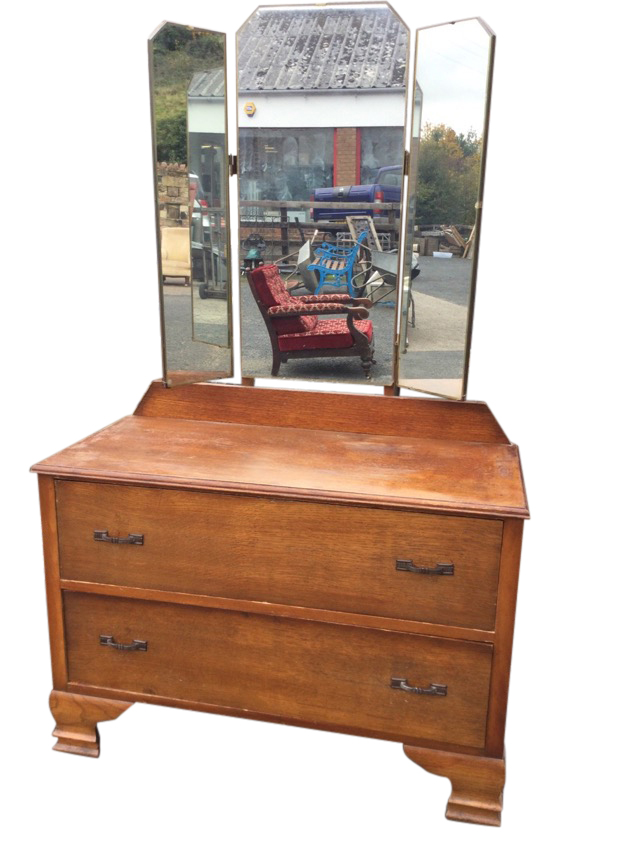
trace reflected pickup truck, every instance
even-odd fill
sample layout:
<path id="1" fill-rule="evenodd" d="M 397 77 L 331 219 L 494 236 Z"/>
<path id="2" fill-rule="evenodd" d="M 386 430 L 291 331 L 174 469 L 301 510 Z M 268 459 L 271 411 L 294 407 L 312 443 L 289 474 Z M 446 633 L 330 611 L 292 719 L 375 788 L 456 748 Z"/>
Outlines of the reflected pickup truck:
<path id="1" fill-rule="evenodd" d="M 381 167 L 376 175 L 374 183 L 365 185 L 350 185 L 315 189 L 311 197 L 311 202 L 348 202 L 353 204 L 353 208 L 313 208 L 313 221 L 344 220 L 346 216 L 363 216 L 368 215 L 379 216 L 388 215 L 390 211 L 359 207 L 358 204 L 380 202 L 400 204 L 401 198 L 403 175 L 403 169 L 402 165 Z"/>

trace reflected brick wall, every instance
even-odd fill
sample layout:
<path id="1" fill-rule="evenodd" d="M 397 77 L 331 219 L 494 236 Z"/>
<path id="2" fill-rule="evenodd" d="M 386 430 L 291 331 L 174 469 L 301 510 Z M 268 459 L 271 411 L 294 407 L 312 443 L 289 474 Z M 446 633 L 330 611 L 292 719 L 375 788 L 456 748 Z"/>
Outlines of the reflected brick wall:
<path id="1" fill-rule="evenodd" d="M 334 179 L 336 186 L 359 184 L 359 142 L 357 128 L 337 128 L 335 132 Z"/>

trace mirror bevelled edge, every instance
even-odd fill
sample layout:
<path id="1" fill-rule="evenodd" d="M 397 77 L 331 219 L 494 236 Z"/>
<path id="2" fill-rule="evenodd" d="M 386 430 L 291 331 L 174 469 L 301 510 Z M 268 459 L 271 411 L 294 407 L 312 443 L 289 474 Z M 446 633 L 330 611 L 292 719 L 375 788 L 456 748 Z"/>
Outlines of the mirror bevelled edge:
<path id="1" fill-rule="evenodd" d="M 411 127 L 412 131 L 399 342 L 397 383 L 401 387 L 455 400 L 466 398 L 478 263 L 496 35 L 482 18 L 470 18 L 422 28 L 416 31 Z M 411 278 L 409 263 L 410 258 L 420 267 L 420 278 Z M 462 193 L 455 193 L 454 173 Z M 476 187 L 472 197 L 469 193 L 469 186 Z M 449 196 L 444 190 L 449 182 Z M 446 148 L 449 159 L 442 156 Z"/>
<path id="2" fill-rule="evenodd" d="M 154 188 L 162 345 L 163 379 L 167 387 L 230 377 L 233 373 L 230 242 L 229 236 L 228 103 L 226 79 L 226 34 L 165 21 L 149 37 L 148 48 Z M 208 161 L 216 164 L 204 180 L 191 159 L 199 153 L 195 146 L 196 136 L 200 146 L 216 152 Z M 207 111 L 215 125 L 207 139 L 202 135 L 202 117 Z M 218 291 L 216 299 L 208 299 L 207 288 Z M 195 99 L 203 92 L 211 97 Z"/>

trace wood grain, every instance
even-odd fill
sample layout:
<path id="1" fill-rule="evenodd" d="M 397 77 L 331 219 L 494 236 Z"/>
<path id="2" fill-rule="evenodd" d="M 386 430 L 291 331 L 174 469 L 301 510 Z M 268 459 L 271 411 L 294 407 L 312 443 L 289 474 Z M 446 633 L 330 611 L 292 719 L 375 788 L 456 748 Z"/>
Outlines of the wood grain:
<path id="1" fill-rule="evenodd" d="M 142 600 L 190 605 L 212 609 L 228 610 L 305 620 L 370 628 L 477 642 L 494 643 L 495 633 L 490 631 L 389 617 L 385 617 L 342 611 L 337 611 L 245 599 L 234 599 L 199 594 L 115 585 L 63 579 L 60 584 L 61 588 L 71 591 Z"/>
<path id="2" fill-rule="evenodd" d="M 54 478 L 39 475 L 38 480 L 42 528 L 49 631 L 53 685 L 56 690 L 63 690 L 67 683 L 67 671 L 65 647 L 63 610 L 60 586 L 60 576 L 55 488 Z"/>
<path id="3" fill-rule="evenodd" d="M 71 682 L 206 703 L 296 719 L 386 735 L 391 738 L 446 740 L 473 747 L 483 747 L 492 650 L 488 645 L 262 616 L 64 592 L 70 678 Z M 415 695 L 390 688 L 390 677 L 406 678 L 412 686 L 448 685 L 447 697 Z M 100 634 L 112 635 L 117 642 L 147 641 L 148 652 L 118 651 L 98 644 Z"/>
<path id="4" fill-rule="evenodd" d="M 510 443 L 486 404 L 481 402 L 459 402 L 392 396 L 294 391 L 224 385 L 197 384 L 186 387 L 166 389 L 160 380 L 152 383 L 135 411 L 135 415 L 209 420 L 221 422 L 288 427 L 409 437 L 494 443 Z"/>
<path id="5" fill-rule="evenodd" d="M 503 543 L 501 559 L 494 660 L 494 665 L 492 673 L 489 711 L 487 725 L 487 754 L 499 758 L 504 756 L 504 735 L 505 731 L 517 595 L 523 528 L 523 521 L 507 520 L 504 525 Z"/>
<path id="6" fill-rule="evenodd" d="M 337 725 L 266 713 L 257 712 L 239 708 L 232 708 L 194 700 L 185 700 L 163 696 L 76 683 L 71 680 L 69 690 L 84 695 L 132 703 L 143 703 L 211 714 L 311 729 L 402 743 L 409 743 L 426 748 L 447 751 L 452 750 L 459 754 L 484 755 L 484 749 L 428 739 L 423 737 L 407 739 L 381 731 L 362 730 L 352 725 Z"/>
<path id="7" fill-rule="evenodd" d="M 484 404 L 379 396 L 306 393 L 237 386 L 194 385 L 170 390 L 154 382 L 134 414 L 35 466 L 40 482 L 54 687 L 52 698 L 58 750 L 93 756 L 100 750 L 96 722 L 116 717 L 135 700 L 399 741 L 417 764 L 452 781 L 448 818 L 499 825 L 504 774 L 504 736 L 523 519 L 529 516 L 519 455 Z M 397 573 L 395 559 L 411 560 L 418 565 L 454 562 L 454 577 Z M 424 696 L 390 688 L 390 677 L 406 678 L 412 686 L 447 683 L 447 697 Z M 143 547 L 93 541 L 93 530 L 108 530 L 110 536 L 145 535 Z M 99 645 L 100 634 L 114 635 L 116 642 L 148 641 L 146 652 L 119 650 Z"/>
<path id="8" fill-rule="evenodd" d="M 50 708 L 57 725 L 53 732 L 53 736 L 58 738 L 53 750 L 99 758 L 100 740 L 96 723 L 115 719 L 130 707 L 131 703 L 109 699 L 90 697 L 57 690 L 53 690 L 50 695 Z"/>
<path id="9" fill-rule="evenodd" d="M 429 772 L 449 778 L 452 784 L 452 792 L 447 805 L 446 817 L 451 820 L 494 826 L 501 826 L 502 796 L 505 780 L 505 761 L 500 759 L 466 755 L 405 745 L 404 751 L 410 759 Z"/>
<path id="10" fill-rule="evenodd" d="M 503 522 L 405 512 L 400 518 L 391 510 L 354 508 L 170 490 L 57 481 L 61 577 L 107 584 L 125 585 L 400 618 L 488 630 L 494 627 Z M 396 559 L 411 559 L 417 565 L 434 567 L 439 563 L 454 563 L 454 576 L 429 576 L 396 571 Z M 143 546 L 121 545 L 94 541 L 93 530 L 108 530 L 110 536 L 125 537 L 132 532 L 144 534 Z"/>
<path id="11" fill-rule="evenodd" d="M 65 477 L 116 482 L 259 494 L 378 506 L 432 510 L 497 517 L 523 517 L 527 515 L 517 451 L 512 445 L 420 439 L 301 429 L 129 416 L 33 467 L 36 472 Z M 251 394 L 260 389 L 243 389 Z"/>
<path id="12" fill-rule="evenodd" d="M 200 371 L 184 370 L 167 370 L 167 387 L 169 388 L 191 383 L 200 383 L 228 378 L 234 372 L 230 363 L 229 371 L 219 370 L 204 370 Z M 232 353 L 231 349 L 229 359 L 231 362 Z"/>

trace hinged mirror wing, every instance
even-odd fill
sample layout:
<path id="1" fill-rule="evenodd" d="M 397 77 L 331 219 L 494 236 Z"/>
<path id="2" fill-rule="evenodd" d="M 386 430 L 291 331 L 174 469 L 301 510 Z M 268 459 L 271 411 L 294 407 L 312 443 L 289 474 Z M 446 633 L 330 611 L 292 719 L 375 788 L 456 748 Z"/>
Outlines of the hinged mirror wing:
<path id="1" fill-rule="evenodd" d="M 421 29 L 417 31 L 416 46 L 404 266 L 402 277 L 402 303 L 397 381 L 400 386 L 455 399 L 464 399 L 466 392 L 479 248 L 495 39 L 495 35 L 481 19 L 474 18 Z"/>
<path id="2" fill-rule="evenodd" d="M 158 261 L 163 349 L 163 377 L 168 386 L 232 376 L 231 265 L 229 246 L 229 158 L 227 138 L 226 38 L 225 34 L 164 22 L 149 39 L 149 52 Z"/>

